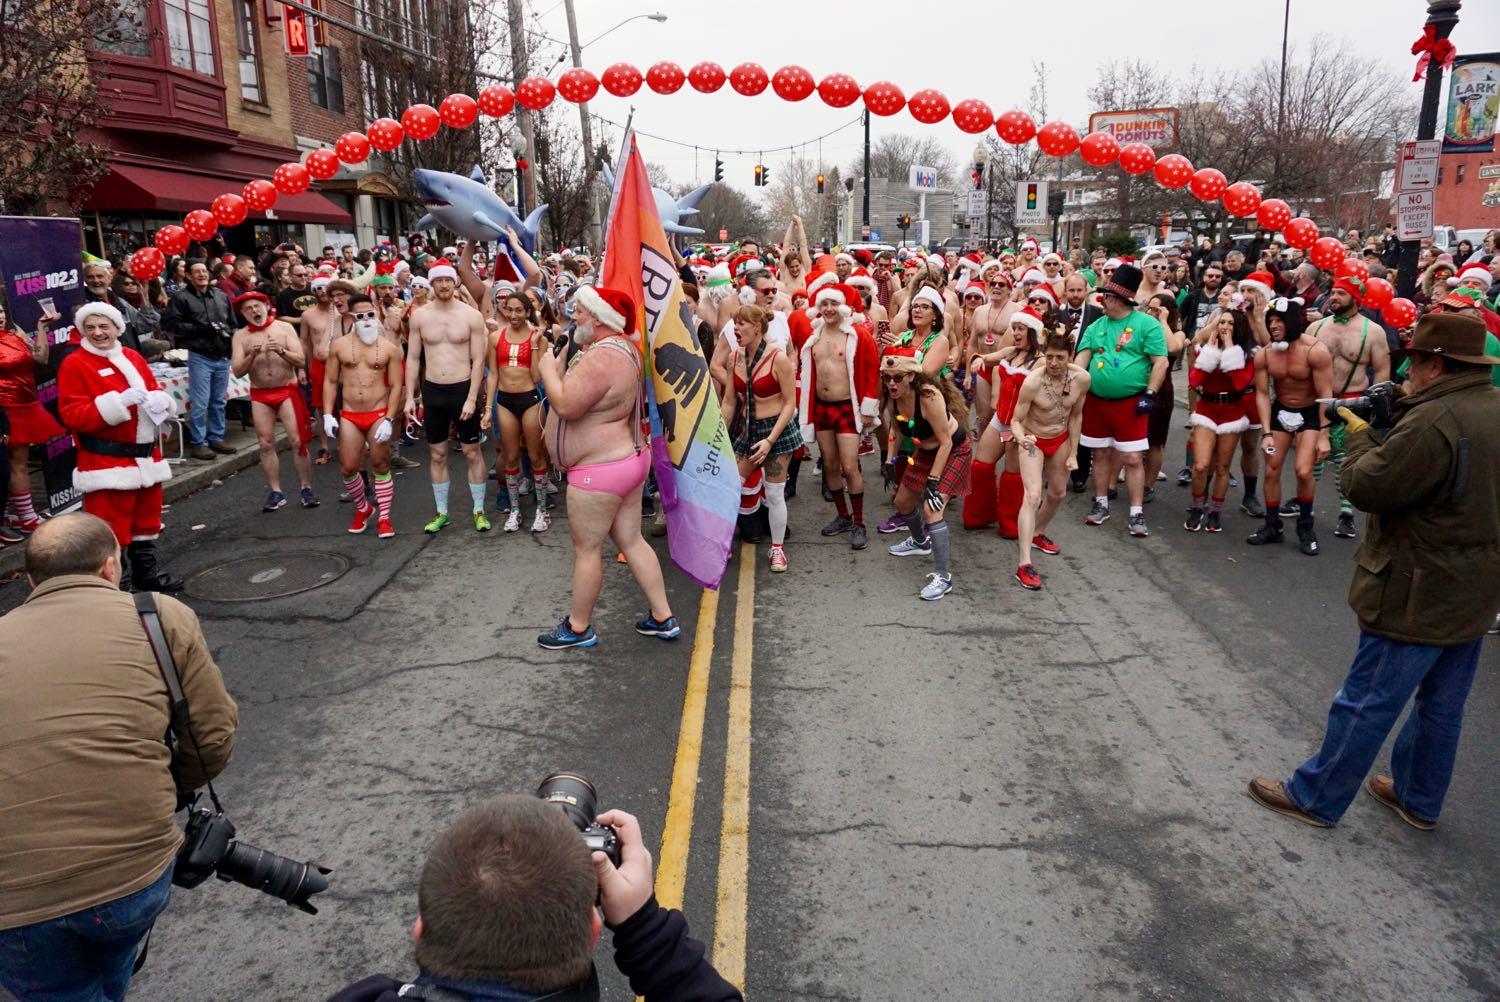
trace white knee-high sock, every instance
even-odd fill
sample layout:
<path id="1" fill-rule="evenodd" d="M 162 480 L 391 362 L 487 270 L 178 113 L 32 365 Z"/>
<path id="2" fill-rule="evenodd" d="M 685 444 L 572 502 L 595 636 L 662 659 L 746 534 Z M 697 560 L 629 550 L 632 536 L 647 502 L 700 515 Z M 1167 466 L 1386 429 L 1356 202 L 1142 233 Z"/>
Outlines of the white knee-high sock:
<path id="1" fill-rule="evenodd" d="M 764 486 L 772 545 L 782 545 L 788 521 L 788 513 L 785 496 L 786 482 L 774 483 L 766 480 Z"/>

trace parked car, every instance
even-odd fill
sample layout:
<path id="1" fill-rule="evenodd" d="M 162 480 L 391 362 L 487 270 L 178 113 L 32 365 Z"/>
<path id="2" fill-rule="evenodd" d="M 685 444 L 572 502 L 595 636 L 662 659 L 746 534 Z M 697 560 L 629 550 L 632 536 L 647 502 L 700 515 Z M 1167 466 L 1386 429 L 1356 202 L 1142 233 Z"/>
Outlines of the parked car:
<path id="1" fill-rule="evenodd" d="M 844 251 L 851 253 L 856 250 L 867 250 L 872 254 L 877 255 L 883 252 L 894 252 L 895 248 L 893 245 L 885 243 L 865 242 L 856 242 L 844 245 Z"/>

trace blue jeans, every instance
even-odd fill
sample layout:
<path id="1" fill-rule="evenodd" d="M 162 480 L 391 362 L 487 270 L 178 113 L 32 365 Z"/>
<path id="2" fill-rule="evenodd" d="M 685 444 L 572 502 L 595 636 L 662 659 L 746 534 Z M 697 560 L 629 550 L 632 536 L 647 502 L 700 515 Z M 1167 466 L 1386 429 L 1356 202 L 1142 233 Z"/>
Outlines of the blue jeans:
<path id="1" fill-rule="evenodd" d="M 1461 728 L 1464 705 L 1476 671 L 1482 640 L 1455 646 L 1431 646 L 1401 643 L 1362 632 L 1356 656 L 1342 688 L 1334 696 L 1324 741 L 1318 753 L 1298 767 L 1285 789 L 1303 811 L 1322 821 L 1335 824 L 1348 807 L 1373 764 L 1384 741 L 1413 693 L 1416 702 L 1392 749 L 1391 768 L 1396 796 L 1409 813 L 1428 821 L 1437 821 L 1451 776 Z"/>
<path id="2" fill-rule="evenodd" d="M 116 900 L 68 915 L 0 932 L 0 984 L 18 999 L 33 1002 L 114 1002 L 124 999 L 131 979 L 138 946 L 169 901 L 173 866 L 168 865 L 160 878 L 146 888 Z"/>
<path id="3" fill-rule="evenodd" d="M 188 417 L 190 445 L 199 446 L 222 441 L 225 433 L 225 409 L 230 367 L 229 359 L 212 359 L 194 352 L 188 354 L 190 408 Z"/>

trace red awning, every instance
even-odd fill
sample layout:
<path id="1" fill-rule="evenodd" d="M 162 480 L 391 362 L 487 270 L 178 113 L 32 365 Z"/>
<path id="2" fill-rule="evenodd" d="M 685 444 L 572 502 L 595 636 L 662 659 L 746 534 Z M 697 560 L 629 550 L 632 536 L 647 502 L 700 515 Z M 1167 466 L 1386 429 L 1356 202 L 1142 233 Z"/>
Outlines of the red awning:
<path id="1" fill-rule="evenodd" d="M 131 165 L 112 165 L 109 171 L 94 187 L 84 207 L 102 212 L 159 210 L 176 213 L 208 208 L 215 197 L 227 193 L 241 193 L 245 181 L 168 171 Z M 350 224 L 353 220 L 350 214 L 322 194 L 309 191 L 294 196 L 280 195 L 272 210 L 278 220 L 327 224 Z M 264 212 L 251 211 L 246 218 L 267 219 Z"/>

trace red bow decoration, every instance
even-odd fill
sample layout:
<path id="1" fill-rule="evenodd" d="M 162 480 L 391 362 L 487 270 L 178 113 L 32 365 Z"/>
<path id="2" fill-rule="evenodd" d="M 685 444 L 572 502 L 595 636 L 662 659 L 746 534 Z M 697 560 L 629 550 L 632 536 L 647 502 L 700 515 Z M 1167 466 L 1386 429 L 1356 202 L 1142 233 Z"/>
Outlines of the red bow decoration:
<path id="1" fill-rule="evenodd" d="M 1450 69 L 1456 55 L 1456 48 L 1449 40 L 1436 38 L 1436 27 L 1428 23 L 1424 28 L 1423 36 L 1412 44 L 1411 53 L 1419 56 L 1413 82 L 1421 80 L 1434 59 L 1442 69 Z"/>
<path id="2" fill-rule="evenodd" d="M 382 261 L 376 263 L 375 267 L 377 275 L 390 275 L 394 273 L 394 263 L 390 262 Z"/>

